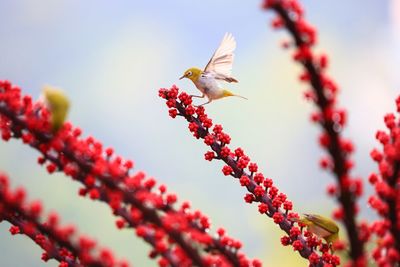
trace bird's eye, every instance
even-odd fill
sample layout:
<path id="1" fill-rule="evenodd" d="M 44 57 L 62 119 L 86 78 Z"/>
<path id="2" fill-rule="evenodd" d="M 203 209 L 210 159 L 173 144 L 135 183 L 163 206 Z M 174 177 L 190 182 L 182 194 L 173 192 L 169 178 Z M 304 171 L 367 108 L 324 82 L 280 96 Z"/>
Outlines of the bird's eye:
<path id="1" fill-rule="evenodd" d="M 190 72 L 189 70 L 187 73 L 187 76 L 191 76 L 192 74 L 191 70 Z"/>

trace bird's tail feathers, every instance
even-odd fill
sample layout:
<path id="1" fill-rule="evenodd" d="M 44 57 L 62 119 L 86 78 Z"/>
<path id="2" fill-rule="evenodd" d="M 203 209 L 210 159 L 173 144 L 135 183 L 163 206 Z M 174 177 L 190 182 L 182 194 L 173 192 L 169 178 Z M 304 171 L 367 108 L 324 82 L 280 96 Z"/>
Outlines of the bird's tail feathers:
<path id="1" fill-rule="evenodd" d="M 223 95 L 224 97 L 233 96 L 239 97 L 247 100 L 249 99 L 245 97 L 240 95 L 235 94 L 228 90 L 223 90 Z"/>

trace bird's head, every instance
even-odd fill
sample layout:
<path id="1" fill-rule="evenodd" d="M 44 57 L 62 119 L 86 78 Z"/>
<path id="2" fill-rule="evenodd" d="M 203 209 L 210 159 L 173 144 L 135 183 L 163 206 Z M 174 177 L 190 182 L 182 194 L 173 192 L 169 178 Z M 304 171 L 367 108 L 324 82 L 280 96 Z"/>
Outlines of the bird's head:
<path id="1" fill-rule="evenodd" d="M 57 109 L 68 110 L 70 104 L 68 99 L 66 95 L 63 90 L 46 85 L 43 89 L 42 94 L 42 96 L 41 96 L 44 101 L 46 106 L 50 109 Z"/>
<path id="2" fill-rule="evenodd" d="M 180 79 L 187 78 L 193 81 L 194 82 L 196 82 L 200 76 L 202 72 L 199 68 L 196 68 L 195 67 L 187 69 L 184 73 L 180 78 Z"/>

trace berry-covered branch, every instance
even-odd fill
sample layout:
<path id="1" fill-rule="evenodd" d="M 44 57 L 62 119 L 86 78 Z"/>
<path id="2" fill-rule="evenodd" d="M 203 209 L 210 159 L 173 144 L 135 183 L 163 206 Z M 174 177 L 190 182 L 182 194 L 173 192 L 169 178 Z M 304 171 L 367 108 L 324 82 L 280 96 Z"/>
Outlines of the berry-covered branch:
<path id="1" fill-rule="evenodd" d="M 373 252 L 373 257 L 379 266 L 398 266 L 400 263 L 400 170 L 400 120 L 392 113 L 385 115 L 384 121 L 390 133 L 382 131 L 378 131 L 375 138 L 380 142 L 383 147 L 382 152 L 377 149 L 372 150 L 371 155 L 372 159 L 378 163 L 379 170 L 379 174 L 372 173 L 369 178 L 370 183 L 374 186 L 376 194 L 369 197 L 369 203 L 377 212 L 382 219 L 374 222 L 371 226 L 372 231 L 378 236 L 378 240 L 377 245 Z M 397 112 L 400 113 L 400 97 L 396 98 Z"/>
<path id="2" fill-rule="evenodd" d="M 304 12 L 297 0 L 264 0 L 264 8 L 270 9 L 276 12 L 278 16 L 274 19 L 272 24 L 274 28 L 286 28 L 292 36 L 294 40 L 295 51 L 292 58 L 304 66 L 304 72 L 300 77 L 301 81 L 309 83 L 313 89 L 306 93 L 306 97 L 315 103 L 319 111 L 313 114 L 312 120 L 320 125 L 324 131 L 320 137 L 320 144 L 327 151 L 329 156 L 321 160 L 321 165 L 331 171 L 337 179 L 337 186 L 330 186 L 329 190 L 337 199 L 341 206 L 339 210 L 335 212 L 335 217 L 342 219 L 347 231 L 348 238 L 350 243 L 350 255 L 352 260 L 361 262 L 365 261 L 363 249 L 366 236 L 361 236 L 361 231 L 359 227 L 365 228 L 365 226 L 357 226 L 355 218 L 358 210 L 356 203 L 362 192 L 362 183 L 361 179 L 357 179 L 350 176 L 350 169 L 354 166 L 349 156 L 353 151 L 353 147 L 352 143 L 341 136 L 341 132 L 346 122 L 346 111 L 337 107 L 336 95 L 338 90 L 335 82 L 328 77 L 325 73 L 328 62 L 326 55 L 317 56 L 312 50 L 317 38 L 316 31 L 304 18 Z"/>
<path id="3" fill-rule="evenodd" d="M 295 222 L 299 219 L 298 213 L 292 212 L 293 205 L 291 201 L 273 185 L 272 179 L 264 177 L 262 173 L 258 171 L 258 167 L 256 163 L 250 162 L 250 158 L 244 153 L 243 149 L 238 148 L 233 151 L 228 146 L 231 140 L 230 136 L 224 132 L 221 125 L 213 125 L 212 121 L 207 115 L 203 106 L 195 108 L 192 104 L 192 98 L 184 92 L 179 93 L 178 87 L 174 86 L 170 89 L 160 89 L 159 96 L 166 99 L 166 103 L 169 108 L 169 115 L 173 118 L 180 116 L 184 117 L 189 123 L 189 129 L 193 134 L 195 138 L 204 140 L 205 144 L 210 147 L 212 151 L 205 153 L 205 159 L 210 161 L 216 159 L 223 161 L 226 165 L 222 169 L 223 175 L 230 176 L 239 179 L 240 185 L 246 187 L 249 193 L 245 197 L 245 201 L 249 203 L 255 202 L 259 203 L 258 209 L 261 214 L 264 214 L 273 219 L 276 224 L 289 235 L 281 239 L 283 245 L 292 245 L 294 249 L 300 253 L 300 255 L 310 261 L 311 266 L 323 266 L 328 263 L 336 267 L 339 263 L 339 258 L 328 253 L 328 246 L 322 244 L 321 240 L 308 231 L 302 231 L 302 225 L 295 226 Z"/>
<path id="4" fill-rule="evenodd" d="M 251 263 L 240 250 L 241 243 L 229 237 L 221 230 L 216 237 L 211 236 L 209 232 L 210 224 L 208 218 L 198 211 L 190 211 L 188 202 L 183 203 L 179 209 L 174 208 L 178 196 L 166 192 L 166 186 L 160 185 L 157 189 L 155 179 L 146 177 L 142 171 L 131 175 L 133 162 L 116 155 L 111 148 L 104 150 L 101 143 L 91 137 L 84 139 L 80 137 L 82 131 L 67 123 L 55 134 L 51 133 L 49 121 L 49 111 L 40 103 L 33 103 L 29 96 L 21 96 L 21 90 L 7 82 L 0 82 L 0 128 L 3 139 L 21 138 L 23 142 L 38 150 L 43 155 L 39 159 L 39 163 L 46 165 L 48 172 L 62 171 L 83 185 L 79 193 L 104 202 L 110 206 L 114 214 L 120 217 L 116 223 L 118 228 L 127 227 L 136 228 L 136 234 L 152 245 L 153 249 L 149 256 L 154 257 L 161 255 L 159 262 L 160 266 L 187 266 L 191 265 L 206 266 L 217 264 L 224 266 L 238 266 Z M 258 261 L 254 260 L 253 265 L 258 266 Z"/>
<path id="5" fill-rule="evenodd" d="M 102 249 L 96 248 L 96 242 L 89 238 L 82 235 L 77 235 L 75 227 L 71 226 L 61 226 L 57 213 L 50 213 L 46 222 L 42 218 L 42 205 L 39 201 L 27 202 L 25 198 L 26 194 L 24 188 L 19 188 L 13 191 L 9 187 L 8 177 L 0 173 L 0 221 L 7 221 L 13 225 L 10 229 L 11 234 L 23 234 L 27 236 L 31 239 L 43 249 L 42 259 L 46 261 L 50 259 L 54 259 L 60 262 L 60 267 L 81 267 L 85 266 L 98 267 L 127 267 L 130 265 L 125 261 L 117 261 L 109 249 Z"/>
<path id="6" fill-rule="evenodd" d="M 114 179 L 109 173 L 120 175 L 129 171 L 133 164 L 130 160 L 122 164 L 121 159 L 114 161 L 115 164 L 108 169 L 107 163 L 111 159 L 112 149 L 106 151 L 108 159 L 104 160 L 102 156 L 102 145 L 91 138 L 84 140 L 77 140 L 80 134 L 80 129 L 74 129 L 68 124 L 58 132 L 55 139 L 49 130 L 50 126 L 49 119 L 51 114 L 39 103 L 33 104 L 29 96 L 22 98 L 19 87 L 13 87 L 7 82 L 2 82 L 0 86 L 0 104 L 1 122 L 2 137 L 5 141 L 12 137 L 17 138 L 22 138 L 23 142 L 39 150 L 44 156 L 38 159 L 40 164 L 46 164 L 46 159 L 50 161 L 46 169 L 51 173 L 61 169 L 66 174 L 81 182 L 85 186 L 78 192 L 82 195 L 88 195 L 92 199 L 97 199 L 109 204 L 115 214 L 125 219 L 117 221 L 117 226 L 122 228 L 126 224 L 137 229 L 136 234 L 152 245 L 157 253 L 152 254 L 157 255 L 161 254 L 173 266 L 178 266 L 177 257 L 171 255 L 164 243 L 165 231 L 148 220 L 155 220 L 160 225 L 160 220 L 155 212 L 143 205 L 135 199 L 136 206 L 121 206 L 122 196 L 118 190 L 117 181 L 123 181 L 124 176 Z M 136 182 L 139 186 L 145 177 L 139 173 L 129 178 L 134 187 Z M 155 185 L 155 181 L 149 181 L 149 189 Z M 101 176 L 102 180 L 96 180 L 96 174 Z M 197 252 L 195 257 L 200 258 Z M 188 250 L 193 251 L 189 245 Z M 155 233 L 159 233 L 157 239 Z M 130 193 L 126 193 L 132 198 Z M 181 253 L 183 257 L 186 253 Z"/>

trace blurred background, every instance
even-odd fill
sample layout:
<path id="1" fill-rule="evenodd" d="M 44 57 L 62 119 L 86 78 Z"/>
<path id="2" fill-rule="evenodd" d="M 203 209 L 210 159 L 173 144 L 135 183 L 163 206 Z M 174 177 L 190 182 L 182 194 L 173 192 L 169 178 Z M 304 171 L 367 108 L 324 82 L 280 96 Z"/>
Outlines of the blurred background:
<path id="1" fill-rule="evenodd" d="M 268 26 L 273 15 L 260 9 L 261 1 L 218 0 L 189 1 L 177 0 L 164 1 L 44 0 L 0 0 L 0 52 L 0 79 L 8 79 L 36 98 L 45 84 L 62 87 L 73 101 L 69 120 L 83 129 L 85 135 L 92 135 L 126 158 L 133 159 L 137 170 L 143 170 L 163 183 L 182 200 L 190 200 L 194 209 L 199 209 L 210 216 L 214 230 L 223 225 L 230 235 L 241 240 L 248 256 L 260 258 L 267 266 L 306 266 L 305 262 L 289 248 L 280 245 L 281 232 L 272 220 L 258 214 L 256 205 L 248 205 L 243 200 L 245 190 L 235 181 L 221 174 L 222 162 L 207 162 L 202 158 L 207 146 L 192 137 L 182 119 L 170 120 L 165 103 L 157 95 L 158 89 L 176 84 L 191 94 L 199 93 L 188 80 L 177 80 L 186 68 L 194 66 L 204 67 L 226 32 L 232 32 L 238 43 L 233 74 L 241 83 L 229 85 L 231 90 L 250 99 L 231 98 L 214 102 L 205 108 L 215 123 L 221 123 L 232 138 L 232 147 L 241 146 L 266 176 L 273 178 L 278 188 L 292 200 L 296 211 L 329 215 L 336 205 L 325 193 L 326 185 L 334 179 L 318 168 L 318 160 L 323 154 L 316 141 L 320 130 L 307 119 L 313 108 L 301 95 L 307 87 L 296 80 L 302 69 L 291 61 L 291 54 L 279 48 L 281 41 L 288 38 L 287 32 L 275 32 Z M 356 0 L 345 3 L 333 0 L 317 1 L 303 0 L 307 18 L 319 31 L 318 51 L 328 53 L 330 60 L 329 73 L 340 86 L 339 104 L 349 109 L 349 125 L 343 134 L 354 141 L 356 149 L 354 174 L 366 180 L 369 173 L 377 169 L 369 157 L 369 152 L 377 143 L 374 138 L 376 130 L 383 128 L 383 114 L 395 110 L 394 101 L 400 87 L 398 68 L 400 64 L 400 2 L 396 0 Z M 60 174 L 48 175 L 45 169 L 36 164 L 37 153 L 16 140 L 6 143 L 0 141 L 0 168 L 10 175 L 13 186 L 27 186 L 30 199 L 42 198 L 47 211 L 58 210 L 63 222 L 76 224 L 82 232 L 96 237 L 99 242 L 114 249 L 118 257 L 126 258 L 136 266 L 156 266 L 156 262 L 147 259 L 149 247 L 135 236 L 132 230 L 116 230 L 113 217 L 106 205 L 77 197 L 78 184 Z M 1 266 L 43 266 L 40 249 L 24 236 L 10 237 L 8 222 L 0 224 L 0 250 Z M 376 217 L 365 203 L 372 189 L 367 183 L 365 196 L 360 203 L 363 218 L 372 220 Z M 57 262 L 51 261 L 44 266 L 57 266 Z"/>

